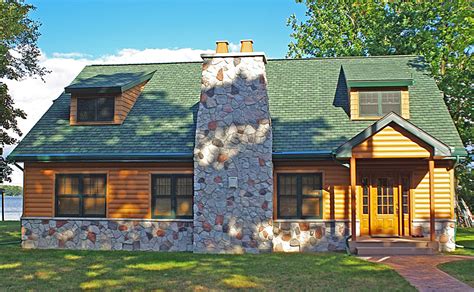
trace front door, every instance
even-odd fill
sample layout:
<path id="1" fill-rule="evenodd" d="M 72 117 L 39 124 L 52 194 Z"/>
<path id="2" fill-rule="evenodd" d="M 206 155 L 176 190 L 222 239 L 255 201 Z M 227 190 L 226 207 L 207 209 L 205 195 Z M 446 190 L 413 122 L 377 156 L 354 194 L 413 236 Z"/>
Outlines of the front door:
<path id="1" fill-rule="evenodd" d="M 398 183 L 393 175 L 373 175 L 371 185 L 371 205 L 370 232 L 372 236 L 399 236 L 398 199 Z"/>

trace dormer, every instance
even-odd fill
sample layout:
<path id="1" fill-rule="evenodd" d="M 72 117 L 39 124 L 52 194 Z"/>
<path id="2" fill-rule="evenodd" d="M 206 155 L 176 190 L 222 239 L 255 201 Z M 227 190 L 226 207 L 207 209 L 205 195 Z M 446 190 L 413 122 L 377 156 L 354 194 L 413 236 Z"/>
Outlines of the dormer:
<path id="1" fill-rule="evenodd" d="M 359 63 L 356 67 L 344 66 L 347 87 L 349 92 L 350 115 L 352 120 L 377 120 L 383 117 L 389 113 L 394 112 L 404 118 L 409 120 L 410 116 L 409 86 L 413 85 L 413 79 L 408 72 L 391 72 L 385 68 L 381 70 L 369 65 L 365 65 L 367 68 Z"/>
<path id="2" fill-rule="evenodd" d="M 76 80 L 76 82 L 65 88 L 65 92 L 71 94 L 70 115 L 70 125 L 110 125 L 121 124 L 125 119 L 143 90 L 146 83 L 150 80 L 153 75 L 154 72 L 138 72 L 107 74 L 102 74 Z"/>

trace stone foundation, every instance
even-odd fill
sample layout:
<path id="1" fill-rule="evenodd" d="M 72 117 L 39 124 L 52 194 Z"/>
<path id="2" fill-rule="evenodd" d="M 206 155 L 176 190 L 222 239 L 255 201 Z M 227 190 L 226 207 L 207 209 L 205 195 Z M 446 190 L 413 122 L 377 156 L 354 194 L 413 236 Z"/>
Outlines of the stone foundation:
<path id="1" fill-rule="evenodd" d="M 90 219 L 68 218 L 63 219 L 41 218 L 22 218 L 22 248 L 62 249 L 113 250 L 166 251 L 196 251 L 193 247 L 193 220 L 163 220 L 143 219 L 139 220 L 117 219 Z M 221 252 L 232 252 L 236 253 L 265 251 L 284 252 L 311 252 L 340 251 L 345 249 L 345 239 L 350 233 L 350 223 L 346 221 L 318 220 L 277 220 L 273 222 L 270 220 L 254 230 L 242 231 L 232 229 L 227 232 L 222 232 L 222 239 L 215 248 L 222 248 Z M 436 220 L 436 239 L 439 243 L 439 251 L 447 252 L 455 250 L 454 233 L 455 224 L 454 220 Z M 426 238 L 430 237 L 429 220 L 413 220 L 413 234 Z M 229 228 L 222 224 L 212 224 L 209 234 L 214 234 L 222 228 Z M 225 250 L 227 244 L 232 245 L 232 249 Z M 270 242 L 259 249 L 262 242 Z"/>
<path id="2" fill-rule="evenodd" d="M 335 251 L 345 250 L 345 240 L 350 232 L 350 224 L 345 221 L 328 221 L 318 220 L 312 221 L 290 220 L 274 221 L 273 232 L 273 250 L 276 252 L 312 252 Z"/>
<path id="3" fill-rule="evenodd" d="M 60 249 L 114 250 L 166 251 L 192 251 L 193 225 L 192 220 L 169 221 L 143 220 L 83 219 L 28 219 L 22 218 L 22 248 Z"/>
<path id="4" fill-rule="evenodd" d="M 435 221 L 436 241 L 440 242 L 439 243 L 439 252 L 449 252 L 455 250 L 455 221 L 447 219 L 445 220 L 439 220 L 439 219 Z M 421 236 L 426 238 L 430 238 L 430 220 L 413 220 L 412 225 L 412 232 L 413 236 Z"/>

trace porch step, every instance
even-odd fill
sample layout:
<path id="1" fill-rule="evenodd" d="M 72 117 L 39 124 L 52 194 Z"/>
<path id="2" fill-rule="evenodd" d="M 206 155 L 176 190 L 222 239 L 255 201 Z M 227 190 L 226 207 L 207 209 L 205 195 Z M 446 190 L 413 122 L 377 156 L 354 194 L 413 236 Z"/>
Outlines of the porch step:
<path id="1" fill-rule="evenodd" d="M 424 255 L 435 254 L 438 249 L 438 243 L 429 241 L 424 239 L 409 238 L 406 237 L 402 238 L 362 238 L 355 242 L 349 242 L 349 246 L 352 252 L 358 255 L 364 256 L 387 255 Z"/>
<path id="2" fill-rule="evenodd" d="M 429 255 L 434 254 L 434 249 L 427 247 L 357 247 L 356 249 L 357 255 L 362 256 L 372 256 L 393 255 Z"/>

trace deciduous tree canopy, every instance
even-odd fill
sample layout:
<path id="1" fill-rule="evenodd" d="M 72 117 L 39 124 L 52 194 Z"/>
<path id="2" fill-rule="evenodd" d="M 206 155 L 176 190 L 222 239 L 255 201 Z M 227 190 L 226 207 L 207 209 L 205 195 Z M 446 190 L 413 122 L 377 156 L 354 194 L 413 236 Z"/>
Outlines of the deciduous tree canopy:
<path id="1" fill-rule="evenodd" d="M 448 1 L 377 1 L 373 2 L 326 0 L 296 0 L 307 5 L 306 16 L 300 20 L 293 14 L 288 20 L 288 24 L 293 30 L 291 35 L 293 39 L 289 45 L 288 57 L 304 57 L 308 56 L 325 57 L 347 56 L 400 55 L 414 54 L 424 56 L 439 87 L 444 93 L 445 101 L 465 145 L 468 149 L 474 142 L 473 122 L 474 124 L 473 63 L 472 54 L 474 50 L 474 25 L 473 2 L 460 0 Z M 471 171 L 468 167 L 469 159 L 459 165 L 457 173 L 460 184 L 459 193 L 474 205 L 474 192 L 471 186 L 474 179 Z"/>
<path id="2" fill-rule="evenodd" d="M 28 76 L 42 76 L 47 73 L 45 69 L 39 65 L 40 50 L 37 46 L 37 42 L 39 35 L 39 23 L 30 19 L 28 13 L 35 8 L 31 5 L 25 4 L 21 1 L 7 0 L 0 2 L 0 139 L 1 153 L 5 145 L 11 145 L 17 142 L 16 136 L 21 136 L 22 133 L 18 126 L 17 119 L 26 119 L 26 113 L 22 110 L 15 107 L 13 99 L 9 94 L 7 85 L 1 81 L 6 79 L 13 80 L 19 80 Z M 8 176 L 11 172 L 10 167 L 0 158 L 0 182 L 4 179 L 8 180 Z"/>

